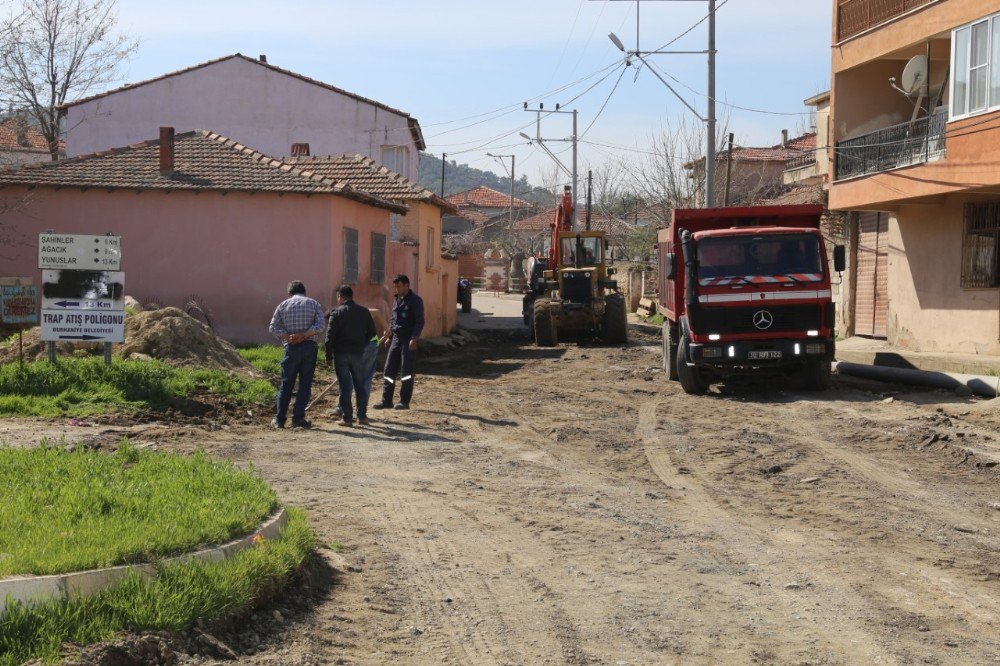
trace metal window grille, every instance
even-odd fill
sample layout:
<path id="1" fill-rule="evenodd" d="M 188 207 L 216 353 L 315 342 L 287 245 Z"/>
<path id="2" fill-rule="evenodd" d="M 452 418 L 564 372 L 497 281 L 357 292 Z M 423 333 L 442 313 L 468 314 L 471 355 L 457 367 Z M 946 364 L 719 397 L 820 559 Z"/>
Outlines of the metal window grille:
<path id="1" fill-rule="evenodd" d="M 358 230 L 344 227 L 344 282 L 350 284 L 357 283 L 359 272 L 359 249 Z"/>
<path id="2" fill-rule="evenodd" d="M 374 284 L 381 284 L 385 282 L 386 237 L 386 235 L 377 233 L 371 233 L 371 282 Z"/>
<path id="3" fill-rule="evenodd" d="M 963 243 L 962 288 L 987 288 L 1000 286 L 1000 200 L 986 203 L 965 204 L 965 225 Z"/>

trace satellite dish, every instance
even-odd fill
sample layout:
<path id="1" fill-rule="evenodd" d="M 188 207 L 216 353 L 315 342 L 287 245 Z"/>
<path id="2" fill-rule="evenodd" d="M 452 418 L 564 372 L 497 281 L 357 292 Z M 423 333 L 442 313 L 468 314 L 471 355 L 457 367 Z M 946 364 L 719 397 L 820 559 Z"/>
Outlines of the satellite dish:
<path id="1" fill-rule="evenodd" d="M 910 59 L 903 70 L 900 87 L 904 93 L 911 96 L 924 93 L 927 79 L 928 69 L 926 56 L 922 55 L 917 55 Z"/>

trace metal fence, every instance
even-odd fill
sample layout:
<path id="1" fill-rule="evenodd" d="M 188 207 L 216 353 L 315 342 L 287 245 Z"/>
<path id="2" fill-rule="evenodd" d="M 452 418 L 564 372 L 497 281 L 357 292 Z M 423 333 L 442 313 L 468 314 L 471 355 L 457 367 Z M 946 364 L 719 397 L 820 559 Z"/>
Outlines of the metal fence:
<path id="1" fill-rule="evenodd" d="M 936 160 L 945 156 L 945 129 L 947 121 L 947 107 L 939 107 L 931 116 L 881 129 L 874 132 L 836 143 L 835 156 L 835 180 L 839 180 L 886 171 L 896 168 Z"/>
<path id="2" fill-rule="evenodd" d="M 916 8 L 934 3 L 939 0 L 840 0 L 837 9 L 838 42 L 844 40 Z"/>
<path id="3" fill-rule="evenodd" d="M 785 170 L 788 171 L 815 165 L 817 160 L 816 157 L 816 153 L 812 151 L 808 151 L 786 160 L 785 165 Z"/>

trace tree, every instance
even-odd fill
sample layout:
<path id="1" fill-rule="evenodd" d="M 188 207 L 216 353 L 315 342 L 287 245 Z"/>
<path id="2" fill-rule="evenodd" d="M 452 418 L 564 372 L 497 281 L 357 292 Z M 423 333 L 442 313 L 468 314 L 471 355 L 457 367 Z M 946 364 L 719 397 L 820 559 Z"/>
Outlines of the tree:
<path id="1" fill-rule="evenodd" d="M 117 0 L 22 0 L 19 13 L 14 9 L 10 17 L 0 24 L 0 94 L 5 98 L 1 101 L 24 109 L 34 118 L 47 141 L 52 160 L 59 158 L 60 125 L 59 107 L 71 97 L 79 97 L 116 79 L 119 66 L 134 53 L 138 46 L 137 41 L 115 32 Z"/>

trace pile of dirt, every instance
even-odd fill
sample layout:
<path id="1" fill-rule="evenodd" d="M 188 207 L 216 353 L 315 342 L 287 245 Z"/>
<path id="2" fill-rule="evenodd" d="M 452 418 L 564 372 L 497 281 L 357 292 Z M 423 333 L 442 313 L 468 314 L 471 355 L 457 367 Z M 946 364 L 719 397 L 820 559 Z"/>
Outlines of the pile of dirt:
<path id="1" fill-rule="evenodd" d="M 153 358 L 175 365 L 253 372 L 252 366 L 242 358 L 232 344 L 216 336 L 210 328 L 177 308 L 167 308 L 131 314 L 126 317 L 125 343 L 114 347 L 114 355 L 129 359 Z M 24 359 L 28 361 L 44 359 L 47 355 L 47 344 L 40 340 L 40 329 L 36 327 L 23 332 Z M 59 357 L 98 355 L 103 353 L 103 344 L 58 342 L 56 346 Z M 18 358 L 18 341 L 15 337 L 0 347 L 0 363 L 16 362 Z"/>
<path id="2" fill-rule="evenodd" d="M 177 308 L 168 307 L 146 312 L 141 312 L 127 318 L 125 343 L 115 352 L 124 358 L 150 357 L 176 365 L 185 365 L 219 369 L 251 371 L 251 365 L 241 357 L 233 345 L 215 335 L 209 327 Z"/>

